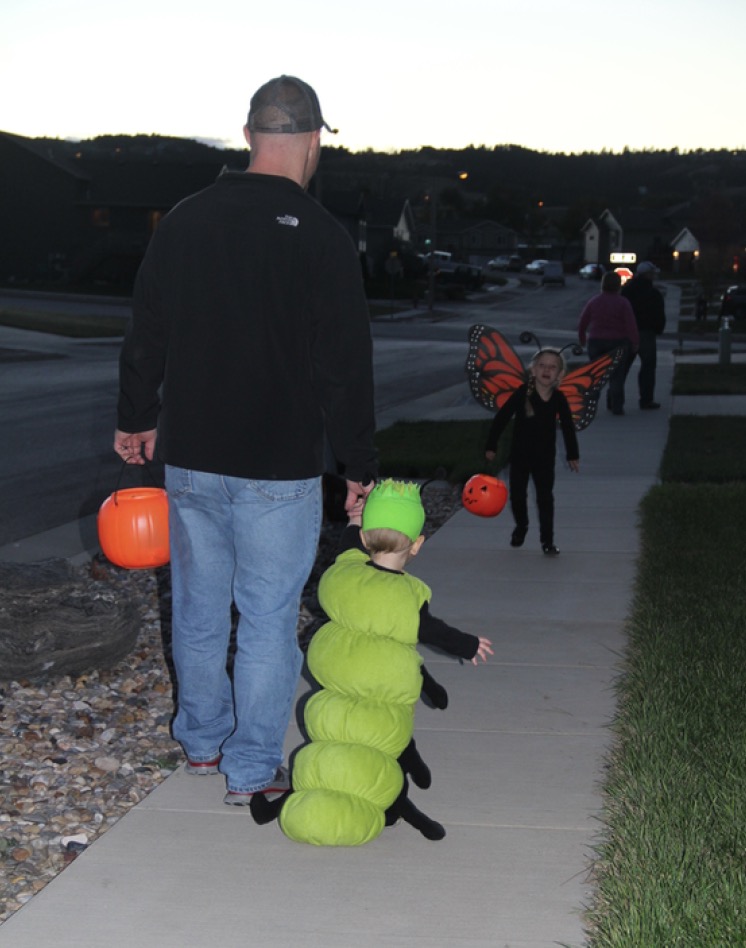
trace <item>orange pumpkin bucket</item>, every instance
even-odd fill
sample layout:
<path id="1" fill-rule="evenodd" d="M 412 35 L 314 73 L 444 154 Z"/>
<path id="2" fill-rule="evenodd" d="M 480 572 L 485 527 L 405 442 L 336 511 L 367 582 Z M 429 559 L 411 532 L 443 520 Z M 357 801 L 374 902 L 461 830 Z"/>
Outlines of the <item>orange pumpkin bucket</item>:
<path id="1" fill-rule="evenodd" d="M 99 543 L 104 554 L 114 564 L 127 569 L 152 569 L 166 564 L 169 560 L 168 507 L 167 493 L 164 489 L 156 487 L 137 487 L 114 491 L 101 505 L 97 519 Z"/>
<path id="2" fill-rule="evenodd" d="M 502 480 L 486 474 L 476 474 L 469 479 L 464 486 L 462 494 L 462 502 L 465 509 L 476 515 L 484 517 L 493 517 L 498 515 L 504 508 L 508 499 L 508 488 Z"/>

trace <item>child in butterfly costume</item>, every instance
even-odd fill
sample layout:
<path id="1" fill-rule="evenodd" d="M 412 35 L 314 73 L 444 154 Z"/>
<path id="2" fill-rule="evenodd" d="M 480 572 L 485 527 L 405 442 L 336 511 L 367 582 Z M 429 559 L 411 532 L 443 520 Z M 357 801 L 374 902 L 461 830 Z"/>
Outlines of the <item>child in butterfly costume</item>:
<path id="1" fill-rule="evenodd" d="M 523 544 L 528 527 L 527 490 L 529 477 L 533 478 L 536 489 L 540 523 L 540 539 L 544 552 L 549 555 L 558 555 L 553 536 L 553 491 L 556 448 L 556 424 L 558 420 L 564 436 L 567 458 L 572 470 L 579 470 L 579 455 L 575 433 L 585 428 L 595 417 L 601 390 L 625 354 L 621 347 L 567 373 L 562 350 L 542 348 L 533 333 L 525 332 L 519 337 L 522 343 L 535 342 L 539 347 L 527 372 L 519 356 L 505 337 L 498 330 L 478 323 L 469 330 L 469 351 L 466 367 L 470 387 L 474 398 L 488 410 L 497 410 L 486 444 L 486 457 L 492 461 L 499 437 L 512 417 L 516 418 L 511 449 L 510 498 L 516 525 L 510 544 L 517 547 Z M 582 348 L 578 346 L 572 348 L 576 355 L 582 354 Z"/>
<path id="2" fill-rule="evenodd" d="M 404 572 L 407 561 L 418 552 L 425 538 L 421 534 L 425 518 L 417 485 L 387 479 L 375 487 L 363 504 L 352 511 L 339 555 L 320 580 L 318 596 L 329 620 L 312 638 L 308 651 L 308 668 L 321 687 L 305 705 L 304 719 L 311 742 L 300 749 L 293 762 L 291 793 L 271 802 L 260 793 L 252 796 L 251 811 L 257 823 L 266 823 L 277 817 L 284 834 L 295 841 L 327 846 L 364 845 L 401 816 L 432 840 L 443 838 L 445 829 L 418 811 L 408 798 L 407 772 L 419 787 L 429 786 L 430 772 L 419 756 L 413 741 L 414 706 L 430 679 L 422 670 L 416 644 L 422 640 L 475 663 L 492 653 L 489 640 L 459 631 L 429 613 L 430 590 L 421 580 Z"/>
<path id="3" fill-rule="evenodd" d="M 568 400 L 557 387 L 566 370 L 565 360 L 559 351 L 545 348 L 538 351 L 530 362 L 528 382 L 513 393 L 499 410 L 491 426 L 484 453 L 488 460 L 494 460 L 498 440 L 511 418 L 515 417 L 510 456 L 510 499 L 515 525 L 511 540 L 511 546 L 519 547 L 523 544 L 528 528 L 527 494 L 529 477 L 533 478 L 539 515 L 540 537 L 543 553 L 556 556 L 560 551 L 554 544 L 554 501 L 553 490 L 555 473 L 556 429 L 558 418 L 564 440 L 568 464 L 575 473 L 579 470 L 579 449 Z"/>

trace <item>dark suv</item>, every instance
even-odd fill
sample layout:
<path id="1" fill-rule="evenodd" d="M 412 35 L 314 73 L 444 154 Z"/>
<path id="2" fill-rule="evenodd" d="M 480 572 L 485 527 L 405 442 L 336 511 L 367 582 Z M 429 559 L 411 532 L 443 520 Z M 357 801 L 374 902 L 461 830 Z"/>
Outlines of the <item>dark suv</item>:
<path id="1" fill-rule="evenodd" d="M 722 295 L 721 299 L 720 316 L 730 316 L 741 319 L 746 318 L 746 283 L 729 286 Z"/>

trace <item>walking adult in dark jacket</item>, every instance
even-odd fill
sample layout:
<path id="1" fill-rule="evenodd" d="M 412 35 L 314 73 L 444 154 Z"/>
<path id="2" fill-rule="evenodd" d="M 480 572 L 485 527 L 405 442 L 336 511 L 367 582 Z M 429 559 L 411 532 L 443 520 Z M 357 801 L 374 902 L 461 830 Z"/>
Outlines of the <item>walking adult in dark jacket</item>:
<path id="1" fill-rule="evenodd" d="M 347 509 L 372 488 L 376 471 L 371 337 L 358 254 L 347 232 L 305 191 L 319 161 L 323 120 L 315 91 L 303 81 L 284 75 L 265 84 L 253 96 L 244 135 L 251 150 L 248 171 L 223 173 L 214 184 L 179 204 L 159 223 L 137 277 L 133 299 L 133 318 L 122 347 L 116 452 L 131 464 L 154 456 L 157 423 L 158 451 L 166 465 L 171 553 L 173 656 L 179 687 L 173 734 L 185 750 L 189 774 L 224 773 L 227 783 L 226 804 L 246 804 L 254 792 L 287 786 L 282 749 L 302 662 L 296 634 L 300 595 L 315 560 L 322 510 L 321 488 L 326 438 L 348 482 Z M 239 615 L 232 680 L 226 670 L 233 604 Z"/>
<path id="2" fill-rule="evenodd" d="M 622 286 L 621 295 L 628 299 L 634 311 L 640 337 L 639 353 L 640 367 L 638 375 L 639 407 L 644 410 L 658 409 L 661 405 L 654 400 L 657 357 L 657 336 L 663 332 L 666 320 L 664 297 L 653 284 L 654 277 L 659 271 L 651 262 L 643 261 L 638 266 L 634 277 Z"/>

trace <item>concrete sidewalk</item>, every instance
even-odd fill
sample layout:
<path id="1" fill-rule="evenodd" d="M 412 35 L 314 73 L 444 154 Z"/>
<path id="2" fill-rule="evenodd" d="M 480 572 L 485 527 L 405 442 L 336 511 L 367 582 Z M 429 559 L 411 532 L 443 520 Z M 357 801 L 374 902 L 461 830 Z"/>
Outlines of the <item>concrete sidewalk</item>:
<path id="1" fill-rule="evenodd" d="M 585 944 L 582 910 L 593 894 L 589 878 L 601 807 L 600 785 L 615 704 L 614 684 L 625 643 L 624 624 L 632 599 L 638 543 L 638 504 L 655 480 L 667 433 L 672 358 L 661 354 L 658 377 L 661 411 L 639 412 L 633 395 L 634 371 L 627 382 L 628 414 L 620 419 L 603 410 L 580 437 L 581 473 L 573 476 L 558 459 L 556 490 L 556 541 L 563 553 L 555 559 L 541 555 L 535 521 L 521 550 L 509 548 L 510 512 L 488 521 L 460 511 L 426 544 L 411 570 L 433 586 L 432 612 L 467 631 L 490 636 L 496 656 L 478 669 L 437 654 L 425 654 L 429 668 L 450 692 L 450 707 L 444 712 L 418 707 L 416 736 L 419 749 L 433 771 L 433 785 L 427 792 L 412 788 L 413 800 L 448 829 L 445 841 L 430 843 L 405 824 L 392 827 L 367 846 L 351 850 L 321 849 L 290 843 L 275 824 L 258 828 L 248 814 L 222 805 L 223 778 L 173 774 L 1 927 L 0 942 L 5 948 L 130 948 L 135 945 L 163 948 L 240 948 L 285 943 L 311 948 L 537 948 Z M 462 390 L 444 393 L 438 405 L 411 406 L 409 417 L 487 417 Z M 697 403 L 677 398 L 676 410 L 688 414 Z M 301 741 L 294 727 L 286 739 L 289 752 Z"/>

